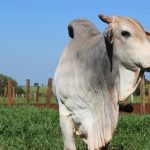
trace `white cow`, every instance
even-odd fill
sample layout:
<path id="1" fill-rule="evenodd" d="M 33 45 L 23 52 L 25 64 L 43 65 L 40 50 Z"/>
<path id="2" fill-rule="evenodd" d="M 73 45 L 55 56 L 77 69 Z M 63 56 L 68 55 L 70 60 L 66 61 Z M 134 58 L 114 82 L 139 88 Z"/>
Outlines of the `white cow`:
<path id="1" fill-rule="evenodd" d="M 62 131 L 64 143 L 64 150 L 76 150 L 73 135 L 75 133 L 81 136 L 88 146 L 88 149 L 93 150 L 97 150 L 103 147 L 111 140 L 117 125 L 119 110 L 118 101 L 123 101 L 133 93 L 137 87 L 144 71 L 150 67 L 150 52 L 149 33 L 145 32 L 142 26 L 136 21 L 128 17 L 120 17 L 118 16 L 108 17 L 100 15 L 100 19 L 104 22 L 108 24 L 108 28 L 101 34 L 92 23 L 86 20 L 75 20 L 69 24 L 68 31 L 69 29 L 69 34 L 72 40 L 64 50 L 54 76 L 53 87 L 54 92 L 57 97 L 59 103 L 60 123 Z"/>

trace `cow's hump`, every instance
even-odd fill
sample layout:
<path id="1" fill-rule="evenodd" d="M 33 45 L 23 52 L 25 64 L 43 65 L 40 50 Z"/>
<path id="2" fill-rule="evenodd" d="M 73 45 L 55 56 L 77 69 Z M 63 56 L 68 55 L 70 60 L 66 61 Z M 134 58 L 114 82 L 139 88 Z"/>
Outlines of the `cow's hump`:
<path id="1" fill-rule="evenodd" d="M 68 33 L 71 38 L 81 39 L 82 38 L 86 38 L 92 36 L 94 36 L 100 34 L 99 30 L 89 21 L 84 19 L 79 19 L 72 21 L 68 26 Z"/>

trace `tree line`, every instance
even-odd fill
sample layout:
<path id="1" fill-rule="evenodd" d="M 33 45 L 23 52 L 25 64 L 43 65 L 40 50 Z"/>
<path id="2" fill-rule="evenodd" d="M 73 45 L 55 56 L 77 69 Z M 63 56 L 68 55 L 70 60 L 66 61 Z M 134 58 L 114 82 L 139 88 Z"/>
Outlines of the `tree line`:
<path id="1" fill-rule="evenodd" d="M 12 80 L 14 88 L 15 88 L 15 93 L 18 94 L 25 94 L 25 92 L 22 87 L 18 85 L 18 84 L 15 80 L 8 76 L 1 74 L 0 75 L 0 92 L 3 96 L 6 86 L 7 88 L 8 82 L 8 80 Z"/>

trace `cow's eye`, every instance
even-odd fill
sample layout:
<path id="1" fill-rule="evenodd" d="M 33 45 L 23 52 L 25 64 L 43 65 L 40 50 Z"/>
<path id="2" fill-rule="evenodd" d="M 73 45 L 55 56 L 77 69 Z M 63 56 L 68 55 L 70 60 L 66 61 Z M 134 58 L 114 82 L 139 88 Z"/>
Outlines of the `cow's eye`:
<path id="1" fill-rule="evenodd" d="M 123 31 L 122 30 L 121 35 L 127 38 L 131 36 L 131 34 L 127 31 Z"/>

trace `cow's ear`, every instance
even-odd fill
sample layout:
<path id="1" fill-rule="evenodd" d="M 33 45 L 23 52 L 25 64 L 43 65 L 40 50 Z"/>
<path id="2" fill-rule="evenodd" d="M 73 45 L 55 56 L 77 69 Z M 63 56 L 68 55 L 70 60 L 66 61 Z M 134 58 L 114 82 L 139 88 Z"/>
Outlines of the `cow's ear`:
<path id="1" fill-rule="evenodd" d="M 106 29 L 104 33 L 105 39 L 106 48 L 109 60 L 110 64 L 110 68 L 112 72 L 113 63 L 112 60 L 113 62 L 113 35 L 112 28 L 110 27 Z"/>
<path id="2" fill-rule="evenodd" d="M 112 43 L 113 45 L 113 35 L 112 28 L 110 27 L 108 27 L 105 31 L 104 33 L 105 37 L 111 45 Z"/>
<path id="3" fill-rule="evenodd" d="M 150 32 L 146 31 L 144 32 L 146 33 L 148 39 L 149 39 L 150 42 Z"/>

